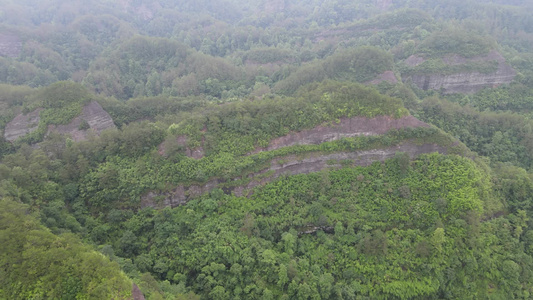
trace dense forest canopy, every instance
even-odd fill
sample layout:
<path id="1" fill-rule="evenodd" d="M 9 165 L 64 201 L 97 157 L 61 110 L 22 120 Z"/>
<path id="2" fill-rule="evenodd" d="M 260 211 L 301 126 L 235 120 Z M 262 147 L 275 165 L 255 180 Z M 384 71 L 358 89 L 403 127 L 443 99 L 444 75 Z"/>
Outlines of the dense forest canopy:
<path id="1" fill-rule="evenodd" d="M 524 0 L 461 1 L 319 0 L 224 0 L 206 1 L 126 0 L 120 1 L 0 0 L 0 299 L 312 299 L 531 299 L 533 295 L 533 2 Z"/>

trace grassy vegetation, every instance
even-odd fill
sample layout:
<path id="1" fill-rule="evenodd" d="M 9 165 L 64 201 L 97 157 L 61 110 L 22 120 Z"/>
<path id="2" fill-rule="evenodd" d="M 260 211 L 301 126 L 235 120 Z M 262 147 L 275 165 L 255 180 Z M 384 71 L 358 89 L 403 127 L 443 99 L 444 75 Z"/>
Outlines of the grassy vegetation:
<path id="1" fill-rule="evenodd" d="M 0 129 L 17 115 L 41 108 L 39 128 L 14 143 L 0 139 L 0 299 L 128 299 L 134 281 L 148 299 L 529 299 L 533 293 L 533 200 L 531 103 L 533 86 L 533 26 L 530 5 L 519 1 L 377 1 L 240 1 L 236 0 L 131 2 L 91 1 L 82 7 L 61 0 L 39 1 L 4 1 L 0 15 L 2 37 L 15 55 L 0 57 Z M 387 70 L 397 77 L 419 74 L 492 73 L 498 63 L 471 60 L 496 50 L 518 71 L 514 83 L 470 95 L 439 95 L 439 91 L 417 91 L 402 83 L 362 86 Z M 404 128 L 381 135 L 344 138 L 318 144 L 296 145 L 256 153 L 277 138 L 303 130 L 331 126 L 351 117 L 399 119 L 411 115 L 436 127 Z M 277 166 L 312 156 L 396 149 L 405 144 L 440 146 L 447 154 L 423 154 L 411 160 L 407 153 L 398 153 L 391 159 L 362 167 L 349 160 L 329 159 L 327 171 L 278 177 L 276 171 L 265 171 L 277 160 Z M 118 126 L 77 144 L 65 136 L 46 134 L 49 125 L 68 124 L 92 100 L 98 101 Z M 157 202 L 184 186 L 186 193 L 195 194 L 195 186 L 217 181 L 221 183 L 177 208 L 141 208 L 141 198 L 151 192 Z M 246 198 L 231 195 L 230 189 L 263 179 Z M 401 62 L 414 54 L 426 60 L 412 69 Z M 203 154 L 197 160 L 184 154 L 195 150 Z M 456 65 L 445 62 L 456 57 L 468 62 Z"/>

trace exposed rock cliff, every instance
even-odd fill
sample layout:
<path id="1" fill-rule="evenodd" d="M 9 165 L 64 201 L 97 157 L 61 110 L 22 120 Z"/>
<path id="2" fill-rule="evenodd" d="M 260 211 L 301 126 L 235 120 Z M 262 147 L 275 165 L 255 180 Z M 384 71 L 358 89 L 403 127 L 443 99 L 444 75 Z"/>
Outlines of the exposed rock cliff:
<path id="1" fill-rule="evenodd" d="M 39 114 L 43 109 L 38 109 L 25 115 L 21 114 L 17 115 L 13 120 L 6 124 L 4 132 L 4 136 L 6 140 L 11 142 L 23 136 L 36 130 L 38 126 L 40 119 Z"/>
<path id="2" fill-rule="evenodd" d="M 100 134 L 103 130 L 116 127 L 110 115 L 102 108 L 98 102 L 93 101 L 83 107 L 82 112 L 79 117 L 74 118 L 68 125 L 50 125 L 47 132 L 53 132 L 70 135 L 74 141 L 81 141 L 86 139 L 89 133 L 93 133 Z M 89 125 L 89 129 L 83 129 L 80 125 L 85 121 Z"/>
<path id="3" fill-rule="evenodd" d="M 429 127 L 429 125 L 420 121 L 412 116 L 408 116 L 397 119 L 387 116 L 379 116 L 371 119 L 363 117 L 342 118 L 339 123 L 328 126 L 318 126 L 314 128 L 297 132 L 292 132 L 285 136 L 279 137 L 272 140 L 266 148 L 259 148 L 249 154 L 257 153 L 263 151 L 269 151 L 289 146 L 300 145 L 321 144 L 321 143 L 349 137 L 376 135 L 384 134 L 393 129 L 397 129 L 409 127 L 413 128 L 420 127 Z M 205 138 L 201 142 L 201 146 L 196 148 L 189 148 L 187 142 L 187 136 L 178 136 L 177 141 L 178 145 L 184 148 L 186 156 L 199 159 L 205 156 L 204 149 Z M 159 147 L 159 153 L 165 155 L 166 151 L 162 143 Z"/>
<path id="4" fill-rule="evenodd" d="M 446 148 L 433 144 L 416 145 L 411 143 L 404 143 L 400 145 L 383 149 L 378 149 L 350 152 L 343 152 L 324 155 L 316 154 L 309 154 L 305 157 L 291 155 L 272 160 L 269 167 L 259 172 L 250 174 L 246 176 L 249 180 L 248 184 L 237 186 L 227 187 L 228 183 L 218 179 L 213 179 L 202 185 L 195 185 L 187 186 L 181 185 L 169 192 L 162 193 L 150 192 L 145 195 L 141 198 L 141 207 L 150 207 L 161 208 L 169 206 L 174 207 L 185 204 L 192 198 L 197 197 L 218 187 L 222 187 L 225 192 L 229 193 L 233 192 L 237 196 L 249 195 L 250 190 L 257 186 L 263 185 L 283 175 L 288 175 L 305 174 L 322 170 L 328 168 L 339 168 L 348 161 L 355 166 L 366 166 L 375 161 L 383 161 L 394 156 L 398 152 L 406 152 L 412 158 L 425 153 L 439 152 L 446 155 Z"/>
<path id="5" fill-rule="evenodd" d="M 246 175 L 242 178 L 235 178 L 229 182 L 219 179 L 213 179 L 201 185 L 180 185 L 170 191 L 164 192 L 150 191 L 141 198 L 141 207 L 153 207 L 160 208 L 169 206 L 173 207 L 185 204 L 191 199 L 206 193 L 216 188 L 221 188 L 227 193 L 233 193 L 238 196 L 245 195 L 256 186 L 265 184 L 280 176 L 285 174 L 289 175 L 302 174 L 319 171 L 326 168 L 339 168 L 348 161 L 355 166 L 366 166 L 375 161 L 383 161 L 394 156 L 398 152 L 406 152 L 412 158 L 424 153 L 438 152 L 443 154 L 447 152 L 446 148 L 435 144 L 416 145 L 407 141 L 402 144 L 384 149 L 378 149 L 359 151 L 334 153 L 325 155 L 318 153 L 310 153 L 303 155 L 290 155 L 274 159 L 270 162 L 270 166 L 258 172 Z M 310 129 L 292 133 L 272 140 L 267 147 L 255 149 L 251 154 L 297 145 L 319 144 L 344 138 L 359 136 L 382 135 L 393 129 L 424 127 L 429 127 L 429 125 L 411 116 L 395 119 L 389 116 L 380 116 L 373 118 L 357 117 L 341 119 L 339 123 L 329 126 L 323 125 Z M 186 155 L 197 159 L 203 157 L 203 148 L 199 147 L 195 150 L 186 149 Z M 187 136 L 180 136 L 177 141 L 180 146 L 187 147 Z M 236 179 L 247 184 L 232 184 Z M 160 153 L 164 153 L 164 147 L 160 145 Z"/>
<path id="6" fill-rule="evenodd" d="M 254 153 L 262 151 L 269 151 L 289 146 L 298 145 L 320 144 L 326 142 L 336 140 L 343 138 L 359 136 L 380 135 L 385 133 L 393 129 L 397 129 L 409 127 L 413 128 L 418 127 L 429 127 L 429 125 L 419 120 L 412 116 L 408 116 L 397 119 L 387 116 L 379 116 L 371 119 L 363 117 L 344 118 L 337 124 L 330 126 L 319 126 L 312 129 L 291 133 L 285 136 L 273 139 L 266 148 L 257 149 Z"/>
<path id="7" fill-rule="evenodd" d="M 88 134 L 92 132 L 99 135 L 103 130 L 116 127 L 110 115 L 102 108 L 98 102 L 92 101 L 83 107 L 82 112 L 79 116 L 75 118 L 67 125 L 49 125 L 48 130 L 48 134 L 52 132 L 70 135 L 74 141 L 79 141 L 86 139 Z M 40 120 L 39 113 L 44 109 L 40 108 L 25 115 L 21 113 L 6 125 L 4 136 L 6 140 L 13 141 L 37 129 Z M 87 122 L 88 128 L 81 126 L 82 122 Z"/>
<path id="8" fill-rule="evenodd" d="M 410 81 L 421 89 L 426 90 L 438 90 L 443 89 L 445 93 L 474 93 L 486 87 L 495 87 L 502 84 L 510 83 L 516 75 L 516 71 L 511 66 L 506 63 L 504 58 L 497 51 L 490 51 L 487 55 L 467 59 L 457 55 L 452 55 L 442 58 L 445 63 L 452 66 L 475 62 L 488 62 L 493 61 L 497 62 L 497 70 L 491 73 L 471 72 L 463 72 L 452 74 L 415 74 L 404 77 L 404 81 Z M 424 58 L 417 56 L 411 56 L 404 62 L 409 66 L 414 67 L 424 62 Z"/>
<path id="9" fill-rule="evenodd" d="M 374 79 L 366 83 L 375 85 L 380 83 L 383 82 L 387 82 L 392 84 L 396 84 L 398 81 L 393 71 L 385 71 L 385 72 L 379 75 Z"/>

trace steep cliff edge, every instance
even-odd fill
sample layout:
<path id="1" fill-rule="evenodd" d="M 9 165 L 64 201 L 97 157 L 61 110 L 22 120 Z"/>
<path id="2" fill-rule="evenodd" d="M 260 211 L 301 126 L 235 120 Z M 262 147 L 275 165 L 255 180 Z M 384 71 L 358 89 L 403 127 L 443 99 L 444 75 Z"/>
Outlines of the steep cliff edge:
<path id="1" fill-rule="evenodd" d="M 375 161 L 384 161 L 395 156 L 397 152 L 406 152 L 410 158 L 414 158 L 421 154 L 436 152 L 443 154 L 449 153 L 447 147 L 431 141 L 421 143 L 408 139 L 395 144 L 352 151 L 339 150 L 332 152 L 322 152 L 321 150 L 296 154 L 283 154 L 279 156 L 275 156 L 259 169 L 236 177 L 224 178 L 212 178 L 202 184 L 181 184 L 170 190 L 164 191 L 151 191 L 143 195 L 140 202 L 141 207 L 151 207 L 160 208 L 169 206 L 173 207 L 185 204 L 190 200 L 209 192 L 216 188 L 221 188 L 226 193 L 233 193 L 237 196 L 243 196 L 248 195 L 254 187 L 265 184 L 283 175 L 290 175 L 303 174 L 345 166 L 366 166 Z M 369 137 L 383 135 L 392 130 L 398 129 L 423 127 L 430 131 L 429 125 L 411 116 L 396 119 L 386 116 L 381 116 L 374 118 L 355 117 L 341 119 L 340 123 L 330 126 L 321 125 L 311 129 L 293 133 L 273 139 L 267 147 L 258 149 L 247 155 L 259 155 L 261 152 L 272 151 L 287 147 L 309 145 L 319 145 L 323 143 L 361 136 Z"/>
<path id="2" fill-rule="evenodd" d="M 442 58 L 442 62 L 451 70 L 458 70 L 458 72 L 449 71 L 427 70 L 420 68 L 427 60 L 422 57 L 414 55 L 405 60 L 405 63 L 411 70 L 404 72 L 403 77 L 404 82 L 411 82 L 419 88 L 425 90 L 443 90 L 446 94 L 457 93 L 474 93 L 486 87 L 495 87 L 504 84 L 510 83 L 516 75 L 516 72 L 497 51 L 491 50 L 488 54 L 471 58 L 465 58 L 458 55 L 448 55 Z M 496 69 L 490 72 L 483 72 L 467 67 L 489 63 L 495 63 Z M 465 71 L 460 71 L 462 66 Z"/>

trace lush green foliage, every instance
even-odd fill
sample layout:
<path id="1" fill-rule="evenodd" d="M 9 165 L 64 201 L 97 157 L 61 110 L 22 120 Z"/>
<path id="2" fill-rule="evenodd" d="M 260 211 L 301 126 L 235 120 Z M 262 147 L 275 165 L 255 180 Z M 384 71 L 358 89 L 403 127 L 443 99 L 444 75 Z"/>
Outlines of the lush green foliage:
<path id="1" fill-rule="evenodd" d="M 336 171 L 286 177 L 257 189 L 251 198 L 239 198 L 225 195 L 219 189 L 180 208 L 159 211 L 145 210 L 134 216 L 121 215 L 123 221 L 112 227 L 124 232 L 116 247 L 116 252 L 132 258 L 138 271 L 151 271 L 156 277 L 189 287 L 209 298 L 262 298 L 266 293 L 276 298 L 338 298 L 342 297 L 397 298 L 435 297 L 446 295 L 451 298 L 467 296 L 480 297 L 526 296 L 530 291 L 531 271 L 519 274 L 520 270 L 530 270 L 533 262 L 521 249 L 516 229 L 523 221 L 500 218 L 481 222 L 481 215 L 493 213 L 483 208 L 491 189 L 490 176 L 468 159 L 455 156 L 427 155 L 411 163 L 400 153 L 396 158 L 384 163 L 374 163 L 369 167 L 347 168 Z M 127 235 L 142 242 L 131 244 L 125 241 Z M 470 286 L 473 277 L 478 285 Z M 501 239 L 508 241 L 506 245 L 500 244 Z"/>
<path id="2" fill-rule="evenodd" d="M 453 65 L 447 64 L 441 59 L 430 59 L 414 67 L 409 67 L 404 65 L 400 66 L 400 70 L 404 75 L 419 74 L 433 74 L 446 75 L 459 73 L 464 72 L 492 73 L 496 71 L 498 67 L 498 62 L 494 61 L 476 62 L 471 62 L 463 64 L 457 65 Z"/>
<path id="3" fill-rule="evenodd" d="M 29 214 L 29 208 L 12 200 L 3 198 L 0 202 L 0 282 L 2 286 L 0 290 L 0 298 L 9 299 L 130 299 L 132 283 L 120 270 L 118 264 L 110 262 L 106 257 L 84 245 L 77 238 L 70 234 L 56 236 L 47 229 L 43 227 L 35 217 Z"/>
<path id="4" fill-rule="evenodd" d="M 329 81 L 309 85 L 301 89 L 295 98 L 286 98 L 278 97 L 266 99 L 259 101 L 243 101 L 217 106 L 213 106 L 208 109 L 203 108 L 189 116 L 182 119 L 179 123 L 170 125 L 169 130 L 171 134 L 187 136 L 187 146 L 191 148 L 202 146 L 207 153 L 216 152 L 226 152 L 238 155 L 252 151 L 257 147 L 266 146 L 272 138 L 285 135 L 290 131 L 299 131 L 312 128 L 327 122 L 339 122 L 340 118 L 360 116 L 369 118 L 386 115 L 398 118 L 407 115 L 407 111 L 398 99 L 381 95 L 373 89 L 354 83 L 346 83 Z"/>
<path id="5" fill-rule="evenodd" d="M 71 82 L 64 81 L 55 83 L 51 85 L 37 90 L 28 96 L 30 105 L 23 108 L 23 113 L 30 112 L 38 108 L 45 108 L 39 113 L 40 121 L 39 119 L 38 129 L 21 138 L 18 142 L 24 142 L 33 143 L 41 141 L 48 130 L 48 125 L 68 124 L 74 118 L 80 114 L 83 106 L 95 98 L 87 89 L 79 84 Z"/>
<path id="6" fill-rule="evenodd" d="M 418 144 L 424 144 L 437 143 L 444 148 L 448 147 L 448 151 L 465 154 L 466 149 L 454 144 L 453 140 L 436 129 L 418 128 L 398 131 L 392 131 L 385 135 L 342 139 L 337 141 L 323 143 L 319 145 L 302 145 L 283 148 L 271 151 L 266 151 L 247 156 L 238 156 L 237 153 L 221 152 L 198 160 L 180 155 L 175 155 L 166 160 L 154 159 L 153 154 L 147 154 L 140 158 L 108 157 L 106 162 L 85 176 L 79 185 L 80 197 L 96 209 L 107 207 L 138 207 L 141 196 L 151 190 L 162 190 L 181 184 L 202 183 L 215 178 L 229 181 L 223 186 L 236 186 L 248 183 L 251 179 L 245 176 L 263 170 L 275 158 L 282 158 L 290 155 L 321 154 L 339 152 L 348 152 L 380 148 L 388 148 L 407 142 Z M 243 178 L 237 181 L 233 178 Z"/>
<path id="7" fill-rule="evenodd" d="M 450 133 L 463 142 L 471 149 L 482 155 L 490 157 L 494 161 L 505 162 L 509 162 L 515 165 L 530 169 L 532 165 L 533 153 L 532 154 L 533 147 L 532 122 L 526 118 L 517 114 L 509 113 L 480 112 L 468 106 L 463 106 L 443 100 L 432 98 L 428 98 L 421 105 L 417 115 L 422 120 L 435 125 Z"/>
<path id="8" fill-rule="evenodd" d="M 475 33 L 475 32 L 457 28 L 451 28 L 435 32 L 422 42 L 418 47 L 418 51 L 429 57 L 441 57 L 447 54 L 458 54 L 464 57 L 471 57 L 482 54 L 485 54 L 495 46 L 495 43 L 488 38 Z"/>
<path id="9" fill-rule="evenodd" d="M 102 106 L 111 116 L 115 124 L 120 127 L 131 122 L 143 120 L 153 120 L 164 117 L 166 115 L 175 115 L 192 111 L 195 108 L 203 106 L 213 102 L 203 97 L 177 97 L 158 96 L 154 97 L 148 97 L 134 98 L 130 99 L 126 102 L 110 98 L 101 98 L 97 100 Z"/>
<path id="10" fill-rule="evenodd" d="M 363 82 L 371 80 L 385 71 L 391 70 L 393 65 L 392 58 L 389 54 L 379 48 L 369 47 L 355 48 L 357 49 L 343 51 L 335 54 L 322 61 L 314 62 L 304 66 L 290 75 L 285 79 L 277 83 L 273 90 L 288 94 L 292 93 L 302 86 L 309 83 L 322 81 L 326 79 L 334 79 L 344 81 L 350 81 Z"/>
<path id="11" fill-rule="evenodd" d="M 485 89 L 473 95 L 455 95 L 449 97 L 451 101 L 457 102 L 462 105 L 469 105 L 481 111 L 510 111 L 524 115 L 530 116 L 533 109 L 533 88 L 527 86 L 527 85 L 518 82 L 510 85 L 497 88 Z"/>
<path id="12" fill-rule="evenodd" d="M 285 0 L 141 1 L 89 1 L 81 5 L 69 1 L 4 0 L 0 9 L 0 129 L 19 114 L 41 108 L 39 129 L 12 144 L 0 138 L 0 298 L 102 299 L 130 297 L 131 277 L 148 299 L 527 299 L 533 291 L 533 198 L 531 111 L 533 83 L 533 6 L 520 0 L 464 1 Z M 401 82 L 401 75 L 423 73 L 494 72 L 496 63 L 477 61 L 454 66 L 444 63 L 457 56 L 475 58 L 492 50 L 500 52 L 518 73 L 513 83 L 473 94 L 438 96 L 439 92 L 414 90 Z M 346 138 L 315 145 L 300 145 L 259 152 L 277 137 L 303 130 L 333 126 L 344 118 L 387 116 L 395 119 L 408 115 L 407 107 L 414 116 L 439 127 L 393 130 L 383 135 Z M 423 155 L 411 162 L 404 152 L 383 163 L 360 167 L 350 160 L 329 160 L 325 171 L 303 175 L 275 177 L 271 168 L 323 155 L 338 155 L 363 150 L 377 153 L 403 145 L 436 144 L 450 155 Z M 79 143 L 55 134 L 46 135 L 48 124 L 68 124 L 92 99 L 100 103 L 119 127 Z M 149 193 L 155 203 L 184 186 L 186 194 L 205 183 L 214 186 L 188 204 L 172 209 L 141 209 L 140 199 Z M 376 88 L 359 85 L 372 80 L 385 71 L 393 71 L 398 83 L 381 82 Z M 229 195 L 232 189 L 263 181 L 247 198 Z M 402 62 L 413 54 L 427 59 L 412 69 Z M 92 250 L 95 246 L 106 258 Z"/>

